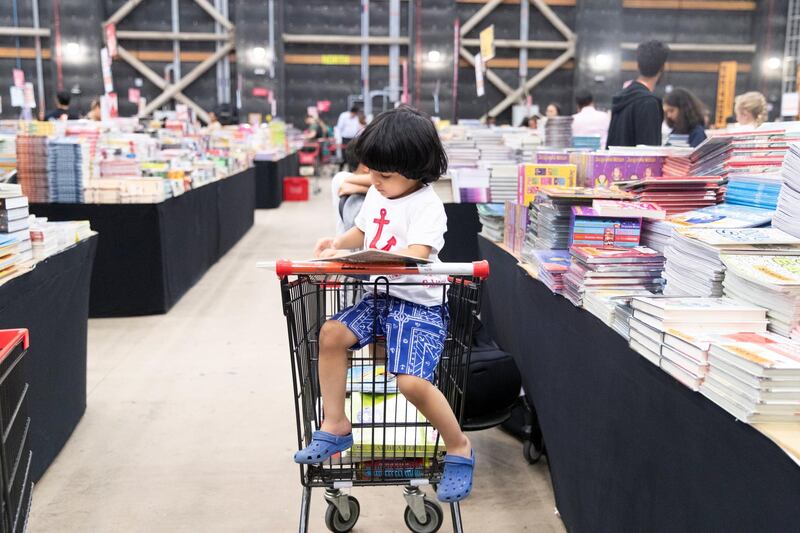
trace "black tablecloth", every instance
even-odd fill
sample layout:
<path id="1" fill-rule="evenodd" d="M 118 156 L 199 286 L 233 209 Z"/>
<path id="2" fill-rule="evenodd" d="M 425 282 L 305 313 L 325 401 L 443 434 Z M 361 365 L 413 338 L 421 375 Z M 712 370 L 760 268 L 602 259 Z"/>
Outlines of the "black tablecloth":
<path id="1" fill-rule="evenodd" d="M 86 367 L 89 290 L 93 261 L 98 241 L 98 237 L 93 237 L 37 264 L 35 269 L 0 286 L 0 329 L 27 328 L 30 333 L 30 347 L 24 363 L 29 385 L 29 411 L 31 419 L 32 479 L 37 481 L 56 457 L 70 436 L 85 411 L 86 405 Z"/>
<path id="2" fill-rule="evenodd" d="M 501 347 L 514 355 L 522 372 L 524 388 L 535 404 L 547 448 L 557 506 L 568 529 L 575 532 L 755 532 L 797 531 L 800 523 L 800 469 L 776 444 L 747 424 L 741 423 L 699 393 L 693 392 L 628 348 L 626 341 L 590 313 L 553 294 L 541 283 L 525 275 L 512 256 L 481 237 L 478 241 L 482 256 L 491 262 L 491 275 L 485 286 L 482 319 Z"/>
<path id="3" fill-rule="evenodd" d="M 249 169 L 225 179 L 204 186 L 158 204 L 33 204 L 30 212 L 56 220 L 90 220 L 92 228 L 100 233 L 90 301 L 90 317 L 130 316 L 165 313 L 201 278 L 208 269 L 232 247 L 253 225 L 255 192 L 254 169 Z"/>
<path id="4" fill-rule="evenodd" d="M 471 262 L 479 259 L 479 253 L 477 239 L 477 234 L 482 230 L 478 217 L 476 204 L 458 203 L 445 203 L 445 209 L 448 229 L 445 238 L 445 245 L 439 257 L 443 262 Z"/>
<path id="5" fill-rule="evenodd" d="M 297 153 L 293 153 L 277 161 L 262 161 L 257 159 L 254 163 L 256 176 L 256 208 L 276 208 L 280 206 L 283 200 L 283 178 L 289 176 L 298 176 L 299 170 L 299 161 Z"/>

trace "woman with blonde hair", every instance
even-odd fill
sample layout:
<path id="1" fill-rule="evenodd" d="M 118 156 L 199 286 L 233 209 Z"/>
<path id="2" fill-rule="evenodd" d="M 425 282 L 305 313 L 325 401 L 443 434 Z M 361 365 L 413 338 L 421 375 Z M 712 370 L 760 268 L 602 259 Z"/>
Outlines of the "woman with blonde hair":
<path id="1" fill-rule="evenodd" d="M 754 91 L 738 95 L 735 99 L 734 109 L 738 126 L 745 126 L 752 129 L 757 128 L 767 121 L 768 116 L 767 103 L 764 95 L 759 92 Z"/>

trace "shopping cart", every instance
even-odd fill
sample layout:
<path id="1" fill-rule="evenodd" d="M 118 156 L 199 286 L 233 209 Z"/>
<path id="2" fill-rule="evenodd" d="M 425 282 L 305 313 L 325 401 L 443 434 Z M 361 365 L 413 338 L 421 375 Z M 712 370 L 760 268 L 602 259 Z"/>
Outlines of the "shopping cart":
<path id="1" fill-rule="evenodd" d="M 328 505 L 325 517 L 326 526 L 333 532 L 349 532 L 359 519 L 360 505 L 356 498 L 341 491 L 355 486 L 392 485 L 404 486 L 404 495 L 407 505 L 404 515 L 406 525 L 413 532 L 434 533 L 443 523 L 443 511 L 438 503 L 425 497 L 419 487 L 430 484 L 435 487 L 442 477 L 445 449 L 437 432 L 397 391 L 394 377 L 385 372 L 385 338 L 377 337 L 375 344 L 349 353 L 348 393 L 345 410 L 353 425 L 354 447 L 318 465 L 299 465 L 303 489 L 299 532 L 308 531 L 311 488 L 324 488 Z M 482 280 L 489 276 L 488 262 L 430 264 L 414 266 L 279 261 L 260 265 L 274 268 L 280 278 L 284 313 L 287 320 L 297 422 L 298 449 L 308 445 L 313 431 L 320 428 L 323 413 L 317 372 L 319 331 L 324 322 L 337 312 L 370 292 L 376 298 L 399 285 L 414 285 L 397 279 L 420 279 L 426 277 L 400 278 L 396 276 L 436 274 L 422 283 L 439 287 L 450 316 L 448 333 L 434 382 L 446 397 L 458 420 L 462 419 L 474 317 L 479 313 Z M 459 504 L 451 503 L 454 532 L 462 532 Z"/>

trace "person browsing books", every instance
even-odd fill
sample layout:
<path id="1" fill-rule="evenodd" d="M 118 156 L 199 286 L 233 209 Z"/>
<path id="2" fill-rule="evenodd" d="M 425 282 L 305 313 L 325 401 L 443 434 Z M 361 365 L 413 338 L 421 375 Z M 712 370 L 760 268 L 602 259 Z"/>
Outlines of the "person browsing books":
<path id="1" fill-rule="evenodd" d="M 610 117 L 608 113 L 595 109 L 593 95 L 589 92 L 584 90 L 577 93 L 575 100 L 577 105 L 578 111 L 573 117 L 572 128 L 572 136 L 597 136 L 601 137 L 601 148 L 604 148 L 609 127 Z"/>
<path id="2" fill-rule="evenodd" d="M 669 52 L 668 46 L 660 41 L 650 41 L 640 44 L 637 50 L 637 59 L 639 76 L 612 99 L 612 114 L 607 139 L 607 146 L 661 145 L 661 127 L 663 119 L 662 101 L 652 93 L 662 75 Z"/>
<path id="3" fill-rule="evenodd" d="M 680 88 L 675 88 L 664 98 L 664 111 L 667 123 L 673 133 L 681 135 L 688 135 L 688 142 L 691 147 L 696 147 L 706 139 L 705 129 L 704 106 L 696 96 L 688 90 Z"/>
<path id="4" fill-rule="evenodd" d="M 449 316 L 440 277 L 414 274 L 393 279 L 391 289 L 377 282 L 377 295 L 371 288 L 359 303 L 336 314 L 322 326 L 319 339 L 319 375 L 324 414 L 321 430 L 314 432 L 310 445 L 295 454 L 295 462 L 315 465 L 353 446 L 351 426 L 344 409 L 349 348 L 361 348 L 375 341 L 375 335 L 386 335 L 387 371 L 396 375 L 399 390 L 437 429 L 447 448 L 443 475 L 437 493 L 440 500 L 448 502 L 461 500 L 471 493 L 474 462 L 472 447 L 443 394 L 432 384 L 447 334 Z M 382 250 L 436 262 L 444 245 L 447 222 L 443 204 L 430 185 L 447 170 L 447 158 L 434 125 L 429 118 L 412 108 L 403 106 L 383 113 L 374 119 L 354 141 L 354 156 L 369 169 L 372 182 L 354 227 L 339 237 L 319 239 L 314 252 L 320 258 L 334 257 L 343 251 L 358 248 Z"/>

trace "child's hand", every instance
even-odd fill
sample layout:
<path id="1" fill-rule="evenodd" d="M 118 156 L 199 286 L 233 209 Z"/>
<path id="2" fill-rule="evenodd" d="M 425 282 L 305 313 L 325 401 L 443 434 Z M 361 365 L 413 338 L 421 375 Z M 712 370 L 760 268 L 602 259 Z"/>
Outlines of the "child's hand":
<path id="1" fill-rule="evenodd" d="M 333 248 L 328 248 L 320 252 L 319 256 L 318 254 L 318 258 L 324 259 L 331 258 L 335 257 L 344 253 L 344 251 Z"/>
<path id="2" fill-rule="evenodd" d="M 330 237 L 326 237 L 318 240 L 314 249 L 314 254 L 315 258 L 320 258 L 323 251 L 328 249 L 333 248 L 333 243 L 334 239 Z"/>

